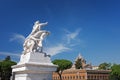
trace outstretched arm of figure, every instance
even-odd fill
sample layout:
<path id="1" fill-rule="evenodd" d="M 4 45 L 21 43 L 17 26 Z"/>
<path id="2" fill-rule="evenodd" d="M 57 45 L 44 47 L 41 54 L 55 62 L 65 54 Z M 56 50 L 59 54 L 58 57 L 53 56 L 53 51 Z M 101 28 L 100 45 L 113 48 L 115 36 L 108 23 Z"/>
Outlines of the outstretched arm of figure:
<path id="1" fill-rule="evenodd" d="M 44 26 L 48 24 L 48 22 L 44 22 L 46 23 L 40 23 L 40 26 Z"/>

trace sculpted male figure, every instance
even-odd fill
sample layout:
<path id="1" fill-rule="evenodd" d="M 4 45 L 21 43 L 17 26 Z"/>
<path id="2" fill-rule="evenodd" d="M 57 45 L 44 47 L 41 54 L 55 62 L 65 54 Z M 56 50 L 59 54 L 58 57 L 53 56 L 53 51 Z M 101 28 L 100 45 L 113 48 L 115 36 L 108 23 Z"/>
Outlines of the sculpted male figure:
<path id="1" fill-rule="evenodd" d="M 32 35 L 37 32 L 41 30 L 42 27 L 48 24 L 48 22 L 44 23 L 40 23 L 39 21 L 36 21 L 33 27 L 33 29 L 30 35 Z"/>
<path id="2" fill-rule="evenodd" d="M 48 35 L 49 32 L 46 31 L 45 30 L 41 30 L 41 27 L 43 27 L 44 26 L 47 25 L 47 22 L 46 23 L 39 23 L 39 21 L 36 21 L 33 27 L 33 29 L 32 32 L 30 34 L 25 40 L 24 44 L 23 44 L 23 49 L 25 50 L 23 52 L 25 54 L 29 52 L 33 52 L 34 51 L 34 52 L 37 51 L 41 47 L 41 51 L 42 51 L 42 41 L 43 41 L 43 39 L 46 35 Z M 43 36 L 44 36 L 44 37 Z M 38 48 L 39 47 L 39 48 Z"/>

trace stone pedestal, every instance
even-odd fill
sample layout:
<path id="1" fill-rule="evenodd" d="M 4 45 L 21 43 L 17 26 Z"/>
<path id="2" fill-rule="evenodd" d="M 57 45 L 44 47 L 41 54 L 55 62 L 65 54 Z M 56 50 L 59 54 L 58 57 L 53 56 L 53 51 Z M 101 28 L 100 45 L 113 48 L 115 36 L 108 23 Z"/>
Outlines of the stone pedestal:
<path id="1" fill-rule="evenodd" d="M 57 66 L 52 64 L 49 56 L 48 56 L 43 53 L 40 53 L 37 52 L 33 53 L 28 53 L 25 55 L 22 54 L 20 60 L 20 62 L 16 65 L 11 67 L 14 69 L 12 71 L 14 75 L 13 78 L 14 76 L 14 80 L 52 80 L 52 72 L 55 71 L 56 71 Z"/>

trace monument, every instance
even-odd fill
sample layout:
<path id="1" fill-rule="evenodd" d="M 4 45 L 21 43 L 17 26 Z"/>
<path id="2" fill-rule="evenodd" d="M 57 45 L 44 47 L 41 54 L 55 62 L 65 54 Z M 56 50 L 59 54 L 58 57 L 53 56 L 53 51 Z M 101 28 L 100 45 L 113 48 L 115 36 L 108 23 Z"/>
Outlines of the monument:
<path id="1" fill-rule="evenodd" d="M 51 56 L 47 55 L 44 51 L 43 53 L 43 43 L 42 43 L 45 37 L 50 34 L 50 32 L 45 30 L 40 29 L 45 26 L 46 24 L 47 26 L 47 22 L 45 23 L 41 23 L 38 21 L 37 20 L 34 24 L 32 31 L 25 40 L 24 44 L 23 45 L 23 51 L 21 55 L 20 60 L 17 65 L 12 66 L 12 70 L 13 74 L 12 79 L 15 80 L 52 80 L 52 72 L 55 71 L 56 71 L 57 65 L 55 65 L 51 62 L 50 57 Z"/>

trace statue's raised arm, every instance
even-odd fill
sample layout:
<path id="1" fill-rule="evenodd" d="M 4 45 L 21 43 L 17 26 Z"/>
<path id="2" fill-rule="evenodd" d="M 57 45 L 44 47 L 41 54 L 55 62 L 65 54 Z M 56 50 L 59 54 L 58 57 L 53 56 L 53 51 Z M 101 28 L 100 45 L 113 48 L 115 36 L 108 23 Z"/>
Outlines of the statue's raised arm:
<path id="1" fill-rule="evenodd" d="M 41 23 L 38 21 L 37 20 L 34 24 L 31 34 L 32 35 L 38 31 L 40 31 L 42 27 L 47 25 L 48 23 L 49 22 Z"/>

